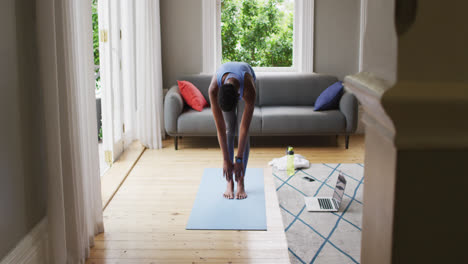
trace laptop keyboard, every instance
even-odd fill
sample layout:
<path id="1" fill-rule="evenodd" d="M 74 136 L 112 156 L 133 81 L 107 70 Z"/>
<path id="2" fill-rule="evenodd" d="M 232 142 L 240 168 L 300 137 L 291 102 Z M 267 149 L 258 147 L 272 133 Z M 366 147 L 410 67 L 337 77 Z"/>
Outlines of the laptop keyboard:
<path id="1" fill-rule="evenodd" d="M 336 209 L 339 210 L 339 204 L 335 201 L 337 200 L 333 199 L 332 200 L 334 204 Z"/>
<path id="2" fill-rule="evenodd" d="M 332 204 L 330 200 L 332 199 L 330 199 L 318 198 L 319 206 L 320 204 L 320 209 L 325 209 L 329 210 L 334 209 Z"/>

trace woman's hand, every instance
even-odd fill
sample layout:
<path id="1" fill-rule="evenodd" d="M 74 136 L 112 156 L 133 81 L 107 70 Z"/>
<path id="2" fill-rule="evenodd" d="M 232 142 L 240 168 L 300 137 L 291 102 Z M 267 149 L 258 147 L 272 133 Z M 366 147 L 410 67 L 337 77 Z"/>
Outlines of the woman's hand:
<path id="1" fill-rule="evenodd" d="M 235 180 L 238 181 L 242 179 L 243 179 L 244 175 L 244 164 L 242 162 L 238 163 L 237 162 L 234 164 L 234 168 Z"/>
<path id="2" fill-rule="evenodd" d="M 228 160 L 224 160 L 223 169 L 223 177 L 225 177 L 227 181 L 232 181 L 233 177 L 233 167 L 234 167 L 232 162 Z"/>

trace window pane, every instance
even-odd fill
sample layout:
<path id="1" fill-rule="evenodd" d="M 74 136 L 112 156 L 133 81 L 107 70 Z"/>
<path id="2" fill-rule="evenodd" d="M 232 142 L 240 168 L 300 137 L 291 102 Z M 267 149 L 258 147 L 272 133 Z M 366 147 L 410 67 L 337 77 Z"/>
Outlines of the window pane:
<path id="1" fill-rule="evenodd" d="M 293 56 L 293 40 L 294 0 L 221 0 L 221 27 L 222 49 L 222 62 L 235 61 L 239 61 L 246 62 L 255 67 L 288 67 L 292 66 Z"/>

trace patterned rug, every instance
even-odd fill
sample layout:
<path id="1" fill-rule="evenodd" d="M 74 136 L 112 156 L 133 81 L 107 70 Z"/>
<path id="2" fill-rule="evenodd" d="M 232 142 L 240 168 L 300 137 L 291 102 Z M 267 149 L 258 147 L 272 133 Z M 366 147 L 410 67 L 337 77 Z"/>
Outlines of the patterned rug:
<path id="1" fill-rule="evenodd" d="M 289 249 L 291 263 L 340 263 L 360 263 L 360 255 L 362 208 L 363 178 L 364 169 L 362 164 L 312 164 L 310 168 L 296 171 L 294 175 L 289 177 L 286 172 L 273 169 L 273 174 L 275 182 Z M 342 203 L 339 212 L 308 212 L 305 207 L 304 196 L 318 196 L 331 197 L 340 171 L 345 176 L 347 183 Z M 310 182 L 302 178 L 307 175 L 316 181 Z"/>

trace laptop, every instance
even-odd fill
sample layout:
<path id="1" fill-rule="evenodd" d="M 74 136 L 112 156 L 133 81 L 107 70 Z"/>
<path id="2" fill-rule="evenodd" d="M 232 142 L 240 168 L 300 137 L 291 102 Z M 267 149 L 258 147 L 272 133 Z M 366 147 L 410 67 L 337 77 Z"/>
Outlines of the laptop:
<path id="1" fill-rule="evenodd" d="M 305 197 L 305 203 L 308 211 L 317 211 L 330 212 L 334 212 L 338 211 L 343 197 L 346 185 L 346 180 L 343 175 L 339 174 L 335 188 L 334 193 L 332 198 L 328 197 Z"/>

